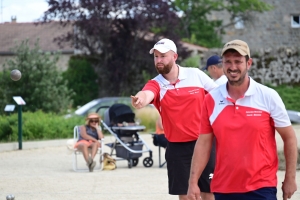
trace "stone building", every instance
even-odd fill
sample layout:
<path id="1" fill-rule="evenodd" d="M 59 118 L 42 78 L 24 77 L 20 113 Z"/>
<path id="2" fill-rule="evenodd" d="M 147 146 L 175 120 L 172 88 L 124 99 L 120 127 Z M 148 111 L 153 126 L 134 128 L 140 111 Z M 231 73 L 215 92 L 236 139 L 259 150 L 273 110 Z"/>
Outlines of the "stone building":
<path id="1" fill-rule="evenodd" d="M 230 20 L 229 14 L 224 12 L 213 13 L 210 17 L 213 19 L 221 19 L 225 22 L 222 24 L 233 24 L 225 28 L 225 33 L 222 38 L 223 43 L 236 39 L 240 39 L 246 41 L 249 46 L 253 60 L 253 64 L 249 72 L 249 75 L 256 80 L 264 84 L 270 84 L 274 86 L 285 84 L 290 85 L 300 85 L 300 0 L 263 0 L 264 2 L 273 6 L 273 10 L 260 13 L 248 13 L 245 20 L 237 19 Z M 205 53 L 203 64 L 207 58 L 213 54 L 220 54 L 221 49 L 209 49 L 211 50 Z"/>
<path id="2" fill-rule="evenodd" d="M 63 70 L 67 69 L 69 59 L 74 53 L 74 49 L 69 43 L 63 47 L 61 47 L 53 40 L 57 37 L 67 33 L 72 30 L 71 26 L 62 27 L 58 22 L 53 22 L 42 25 L 36 25 L 33 23 L 18 23 L 12 19 L 12 22 L 0 23 L 0 70 L 4 69 L 3 68 L 3 64 L 9 59 L 11 59 L 15 56 L 13 50 L 11 49 L 17 45 L 20 45 L 21 41 L 28 39 L 29 41 L 30 47 L 33 47 L 35 42 L 39 39 L 39 45 L 42 51 L 49 52 L 61 52 L 60 58 L 57 64 L 59 68 Z"/>
<path id="3" fill-rule="evenodd" d="M 42 51 L 47 52 L 61 52 L 60 58 L 57 64 L 58 68 L 63 71 L 67 69 L 69 60 L 72 55 L 86 53 L 86 51 L 74 48 L 71 42 L 67 43 L 64 43 L 64 46 L 59 46 L 55 39 L 56 38 L 63 35 L 66 35 L 74 30 L 72 25 L 62 27 L 58 21 L 55 21 L 41 25 L 37 25 L 34 23 L 29 22 L 27 23 L 17 23 L 16 18 L 12 18 L 11 22 L 0 23 L 0 70 L 2 70 L 4 64 L 8 59 L 12 59 L 15 55 L 12 49 L 15 46 L 20 44 L 24 40 L 28 39 L 29 41 L 30 47 L 33 47 L 37 39 L 39 39 L 39 44 Z M 202 53 L 208 51 L 207 48 L 185 42 L 181 42 L 181 45 L 191 51 L 192 55 L 202 55 Z M 153 33 L 148 33 L 146 40 L 153 37 Z"/>
<path id="4" fill-rule="evenodd" d="M 246 41 L 249 45 L 252 51 L 257 51 L 261 49 L 276 48 L 286 46 L 291 46 L 300 47 L 300 0 L 261 0 L 264 2 L 269 4 L 273 6 L 273 9 L 270 11 L 266 11 L 262 13 L 247 13 L 245 20 L 238 21 L 239 19 L 237 18 L 232 20 L 237 20 L 237 22 L 225 28 L 225 33 L 222 40 L 225 43 L 236 38 Z M 225 24 L 229 24 L 233 21 L 230 19 L 229 14 L 224 12 L 222 13 L 214 13 L 211 17 L 214 19 L 223 19 Z"/>

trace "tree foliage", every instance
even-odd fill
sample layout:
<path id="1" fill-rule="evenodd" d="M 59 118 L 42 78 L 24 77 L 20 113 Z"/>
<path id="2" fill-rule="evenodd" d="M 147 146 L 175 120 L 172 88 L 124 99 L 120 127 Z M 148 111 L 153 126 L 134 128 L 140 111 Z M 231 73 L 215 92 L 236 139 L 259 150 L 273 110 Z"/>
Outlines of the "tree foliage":
<path id="1" fill-rule="evenodd" d="M 179 63 L 189 55 L 189 52 L 180 45 L 179 41 L 181 40 L 208 47 L 220 47 L 221 43 L 221 36 L 223 24 L 221 20 L 212 20 L 208 18 L 212 12 L 225 11 L 229 12 L 232 18 L 239 16 L 245 16 L 251 11 L 261 12 L 269 9 L 268 5 L 258 0 L 229 0 L 225 1 L 221 0 L 115 0 L 48 0 L 49 7 L 40 20 L 41 24 L 49 22 L 53 20 L 59 20 L 62 26 L 69 24 L 73 24 L 73 30 L 68 34 L 55 39 L 58 44 L 64 45 L 68 42 L 72 42 L 74 48 L 81 52 L 91 56 L 96 61 L 93 65 L 94 69 L 98 76 L 98 96 L 127 96 L 136 92 L 143 86 L 146 81 L 146 77 L 154 77 L 157 73 L 153 65 L 153 57 L 148 53 L 154 43 L 158 41 L 162 36 L 174 40 L 178 47 L 179 59 Z"/>
<path id="2" fill-rule="evenodd" d="M 56 64 L 59 58 L 59 54 L 55 52 L 52 56 L 50 53 L 43 53 L 40 49 L 38 39 L 35 43 L 32 49 L 29 46 L 29 41 L 25 40 L 18 45 L 14 47 L 13 51 L 16 53 L 16 57 L 6 62 L 0 78 L 0 103 L 1 107 L 5 107 L 6 104 L 15 104 L 13 100 L 13 96 L 20 96 L 25 100 L 26 104 L 23 108 L 24 111 L 33 111 L 42 110 L 46 112 L 51 112 L 60 113 L 67 110 L 72 105 L 71 97 L 73 93 L 72 91 L 68 89 L 67 84 L 63 79 L 60 72 L 56 69 Z M 12 81 L 10 78 L 10 70 L 17 69 L 21 71 L 23 77 L 18 81 Z"/>
<path id="3" fill-rule="evenodd" d="M 201 68 L 200 63 L 199 65 L 199 60 L 201 59 L 200 55 L 196 55 L 189 57 L 183 60 L 180 64 L 182 66 L 186 67 Z"/>
<path id="4" fill-rule="evenodd" d="M 183 16 L 180 18 L 182 30 L 180 34 L 183 40 L 198 44 L 207 47 L 220 47 L 221 45 L 223 29 L 228 26 L 233 24 L 237 21 L 234 19 L 239 19 L 245 21 L 250 20 L 250 14 L 254 12 L 261 12 L 270 10 L 273 7 L 266 3 L 261 0 L 175 0 L 172 1 L 177 12 Z M 220 12 L 223 11 L 228 12 L 230 16 L 230 24 L 224 24 L 223 19 L 210 19 L 209 16 L 214 12 Z"/>
<path id="5" fill-rule="evenodd" d="M 75 56 L 70 58 L 68 65 L 68 69 L 64 72 L 63 73 L 63 78 L 68 81 L 68 88 L 72 89 L 76 94 L 73 99 L 73 105 L 76 106 L 83 105 L 93 99 L 97 98 L 98 94 L 97 74 L 95 72 L 92 66 L 92 61 L 86 57 L 76 56 Z"/>
<path id="6" fill-rule="evenodd" d="M 62 25 L 73 23 L 74 30 L 67 35 L 56 39 L 62 45 L 67 41 L 73 41 L 73 46 L 83 52 L 92 56 L 99 61 L 94 65 L 96 73 L 98 74 L 99 92 L 99 96 L 120 96 L 133 94 L 141 88 L 146 81 L 143 77 L 153 76 L 157 74 L 153 64 L 153 56 L 149 55 L 149 51 L 160 37 L 166 37 L 175 41 L 178 46 L 180 58 L 185 58 L 189 53 L 178 44 L 179 38 L 178 31 L 179 19 L 168 1 L 156 0 L 54 0 L 48 0 L 49 8 L 44 15 L 40 22 L 48 22 L 52 20 L 59 19 Z"/>

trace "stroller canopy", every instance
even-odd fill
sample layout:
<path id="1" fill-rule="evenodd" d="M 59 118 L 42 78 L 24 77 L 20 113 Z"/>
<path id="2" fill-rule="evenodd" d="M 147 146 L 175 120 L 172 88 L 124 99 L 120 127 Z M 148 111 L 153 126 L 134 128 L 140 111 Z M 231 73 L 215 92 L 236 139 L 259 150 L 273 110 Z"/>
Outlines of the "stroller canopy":
<path id="1" fill-rule="evenodd" d="M 125 104 L 114 104 L 108 109 L 109 115 L 110 125 L 114 125 L 118 123 L 124 123 L 122 122 L 132 123 L 134 122 L 135 114 L 129 106 Z"/>

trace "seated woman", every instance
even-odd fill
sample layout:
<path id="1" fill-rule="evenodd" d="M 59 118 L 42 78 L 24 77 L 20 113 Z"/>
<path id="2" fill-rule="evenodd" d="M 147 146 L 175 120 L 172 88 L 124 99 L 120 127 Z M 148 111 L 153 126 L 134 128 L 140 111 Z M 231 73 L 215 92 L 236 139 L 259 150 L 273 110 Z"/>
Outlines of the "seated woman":
<path id="1" fill-rule="evenodd" d="M 156 136 L 155 134 L 157 145 L 155 146 L 160 146 L 164 148 L 168 147 L 167 146 L 167 142 L 168 142 L 166 138 L 165 137 L 164 131 L 162 123 L 161 117 L 159 116 L 156 122 Z"/>
<path id="2" fill-rule="evenodd" d="M 104 138 L 101 128 L 99 125 L 100 117 L 97 113 L 91 113 L 87 116 L 86 121 L 86 125 L 84 126 L 80 126 L 79 133 L 79 137 L 77 143 L 75 144 L 75 148 L 76 148 L 83 153 L 84 159 L 85 159 L 90 172 L 92 172 L 95 166 L 96 166 L 96 161 L 95 163 L 94 159 L 97 153 L 98 148 L 101 146 L 100 142 L 97 140 Z M 91 151 L 89 156 L 89 147 Z"/>

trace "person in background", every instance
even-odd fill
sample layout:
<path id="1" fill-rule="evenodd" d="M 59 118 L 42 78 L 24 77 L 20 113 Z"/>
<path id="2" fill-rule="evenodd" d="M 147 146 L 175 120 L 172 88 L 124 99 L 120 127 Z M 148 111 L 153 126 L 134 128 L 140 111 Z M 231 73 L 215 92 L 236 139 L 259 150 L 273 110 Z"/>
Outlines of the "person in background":
<path id="1" fill-rule="evenodd" d="M 174 195 L 179 195 L 180 200 L 187 200 L 188 181 L 194 147 L 200 132 L 200 124 L 201 108 L 204 98 L 207 93 L 217 87 L 213 80 L 202 71 L 196 68 L 187 68 L 177 65 L 176 61 L 178 57 L 176 44 L 170 39 L 160 39 L 149 52 L 154 55 L 154 62 L 156 70 L 159 74 L 153 79 L 148 81 L 142 90 L 138 92 L 135 96 L 131 96 L 132 100 L 132 106 L 138 109 L 142 108 L 151 103 L 156 107 L 161 117 L 164 130 L 168 142 L 165 155 L 167 166 L 169 185 L 169 194 Z M 214 164 L 208 163 L 205 171 L 199 180 L 199 185 L 204 193 L 201 194 L 203 200 L 211 200 L 214 198 L 212 193 L 210 193 L 210 176 L 213 172 L 214 168 Z"/>
<path id="2" fill-rule="evenodd" d="M 83 156 L 86 162 L 90 172 L 93 172 L 94 167 L 96 166 L 96 161 L 95 163 L 94 159 L 97 153 L 98 149 L 101 145 L 99 141 L 97 141 L 103 138 L 104 138 L 101 128 L 101 126 L 99 126 L 100 116 L 96 113 L 89 113 L 86 119 L 86 125 L 82 126 L 80 126 L 79 133 L 79 137 L 77 143 L 76 143 L 74 148 L 76 148 L 83 153 Z M 90 153 L 89 151 L 90 148 Z"/>
<path id="3" fill-rule="evenodd" d="M 210 57 L 209 57 L 207 61 L 206 65 L 203 69 L 203 70 L 207 70 L 209 73 L 210 77 L 214 80 L 217 85 L 221 85 L 227 82 L 227 78 L 224 73 L 223 69 L 222 60 L 218 55 L 214 55 Z"/>
<path id="4" fill-rule="evenodd" d="M 192 161 L 189 183 L 188 196 L 190 200 L 199 199 L 202 192 L 197 183 L 200 176 L 205 167 L 210 155 L 210 150 L 215 137 L 216 143 L 216 165 L 213 178 L 211 184 L 211 189 L 214 194 L 216 200 L 230 200 L 234 199 L 253 200 L 276 200 L 278 160 L 275 136 L 276 132 L 281 136 L 284 144 L 284 151 L 286 166 L 285 178 L 282 183 L 283 199 L 286 200 L 291 197 L 297 189 L 296 181 L 297 151 L 297 140 L 286 110 L 281 98 L 275 90 L 258 83 L 248 76 L 248 72 L 251 66 L 252 62 L 248 45 L 246 42 L 239 40 L 234 40 L 225 44 L 222 51 L 222 60 L 225 74 L 228 79 L 228 83 L 220 86 L 205 96 L 201 116 L 201 126 L 200 135 L 196 144 Z"/>

